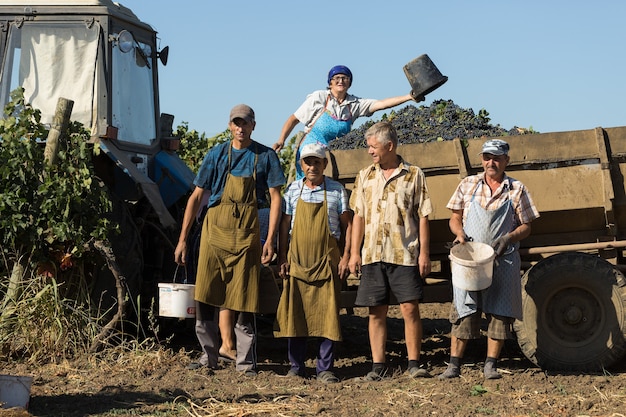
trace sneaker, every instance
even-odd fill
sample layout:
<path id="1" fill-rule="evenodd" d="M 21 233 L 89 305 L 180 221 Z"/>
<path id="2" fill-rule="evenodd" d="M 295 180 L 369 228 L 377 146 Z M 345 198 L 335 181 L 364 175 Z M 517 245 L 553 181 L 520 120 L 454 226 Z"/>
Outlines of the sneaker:
<path id="1" fill-rule="evenodd" d="M 496 370 L 492 368 L 489 369 L 485 368 L 484 371 L 484 375 L 485 379 L 498 379 L 502 378 L 502 375 Z"/>
<path id="2" fill-rule="evenodd" d="M 363 378 L 364 381 L 380 381 L 383 379 L 384 373 L 385 372 L 380 373 L 380 374 L 374 371 L 371 371 L 367 373 Z"/>
<path id="3" fill-rule="evenodd" d="M 460 376 L 460 368 L 453 366 L 449 365 L 447 369 L 441 374 L 438 377 L 438 379 L 446 379 L 459 378 Z"/>
<path id="4" fill-rule="evenodd" d="M 408 375 L 412 378 L 431 378 L 432 376 L 426 369 L 418 367 L 412 367 L 408 369 Z"/>
<path id="5" fill-rule="evenodd" d="M 186 369 L 189 370 L 196 370 L 201 368 L 205 365 L 203 365 L 199 362 L 192 362 L 186 366 Z"/>
<path id="6" fill-rule="evenodd" d="M 293 369 L 290 369 L 286 375 L 286 377 L 295 378 L 304 378 L 306 377 L 304 373 L 298 371 L 292 368 Z"/>
<path id="7" fill-rule="evenodd" d="M 318 374 L 317 379 L 319 381 L 326 384 L 337 383 L 339 382 L 339 379 L 333 372 L 329 371 L 323 371 Z"/>
<path id="8" fill-rule="evenodd" d="M 202 364 L 199 362 L 193 362 L 186 366 L 187 371 L 188 370 L 204 371 L 208 376 L 214 375 L 215 371 L 215 369 L 219 369 L 217 368 L 212 368 Z"/>

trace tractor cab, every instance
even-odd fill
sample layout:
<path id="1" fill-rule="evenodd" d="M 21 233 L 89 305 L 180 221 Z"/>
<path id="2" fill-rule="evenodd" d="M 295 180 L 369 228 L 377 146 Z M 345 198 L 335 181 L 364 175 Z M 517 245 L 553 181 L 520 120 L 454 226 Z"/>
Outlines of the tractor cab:
<path id="1" fill-rule="evenodd" d="M 97 163 L 96 168 L 111 190 L 125 201 L 138 201 L 145 198 L 155 210 L 163 227 L 172 227 L 176 223 L 168 209 L 188 193 L 194 175 L 175 153 L 178 140 L 172 136 L 173 115 L 160 114 L 158 87 L 158 66 L 167 64 L 168 47 L 159 48 L 156 32 L 151 26 L 140 21 L 130 9 L 110 0 L 14 0 L 0 5 L 0 104 L 3 108 L 10 100 L 10 93 L 18 87 L 23 87 L 26 101 L 41 111 L 43 124 L 51 124 L 59 97 L 74 101 L 71 120 L 81 122 L 91 133 L 91 140 L 100 144 L 108 160 Z"/>

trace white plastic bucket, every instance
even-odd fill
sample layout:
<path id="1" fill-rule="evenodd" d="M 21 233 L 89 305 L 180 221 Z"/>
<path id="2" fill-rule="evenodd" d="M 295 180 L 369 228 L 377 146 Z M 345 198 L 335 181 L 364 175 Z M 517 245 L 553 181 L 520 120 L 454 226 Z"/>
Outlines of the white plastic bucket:
<path id="1" fill-rule="evenodd" d="M 2 408 L 20 407 L 26 410 L 28 407 L 30 396 L 30 391 L 33 378 L 28 376 L 22 376 L 0 375 L 0 403 Z"/>
<path id="2" fill-rule="evenodd" d="M 195 308 L 194 293 L 195 285 L 190 284 L 168 283 L 159 283 L 159 316 L 166 317 L 187 318 L 191 318 L 195 317 Z"/>
<path id="3" fill-rule="evenodd" d="M 449 258 L 451 261 L 452 283 L 455 287 L 470 291 L 476 291 L 488 288 L 492 284 L 493 270 L 493 264 L 495 256 L 495 252 L 491 246 L 483 243 L 475 242 L 468 242 L 453 246 L 450 252 Z"/>

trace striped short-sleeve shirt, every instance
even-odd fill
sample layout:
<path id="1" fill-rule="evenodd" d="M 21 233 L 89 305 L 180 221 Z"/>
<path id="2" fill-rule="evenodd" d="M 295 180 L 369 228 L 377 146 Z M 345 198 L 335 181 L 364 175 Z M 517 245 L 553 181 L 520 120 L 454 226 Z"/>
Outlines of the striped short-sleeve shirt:
<path id="1" fill-rule="evenodd" d="M 320 203 L 324 201 L 324 183 L 326 188 L 326 195 L 329 218 L 329 224 L 332 235 L 339 240 L 341 234 L 340 221 L 339 217 L 345 212 L 349 210 L 347 193 L 344 187 L 338 182 L 326 177 L 323 184 L 312 189 L 304 185 L 304 178 L 291 183 L 283 195 L 284 203 L 283 212 L 287 215 L 292 216 L 291 225 L 292 229 L 297 207 L 297 203 L 300 198 L 305 202 Z"/>

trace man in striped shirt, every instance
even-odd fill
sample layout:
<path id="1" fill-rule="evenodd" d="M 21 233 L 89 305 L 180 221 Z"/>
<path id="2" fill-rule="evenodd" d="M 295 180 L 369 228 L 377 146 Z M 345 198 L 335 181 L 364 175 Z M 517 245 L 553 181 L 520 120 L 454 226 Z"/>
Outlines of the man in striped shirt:
<path id="1" fill-rule="evenodd" d="M 277 310 L 274 336 L 288 338 L 288 355 L 291 366 L 287 376 L 305 377 L 306 342 L 311 337 L 319 340 L 316 368 L 317 379 L 324 383 L 334 383 L 340 381 L 333 372 L 334 352 L 334 343 L 342 339 L 339 319 L 341 284 L 348 274 L 348 259 L 350 252 L 350 233 L 352 217 L 346 191 L 341 184 L 325 176 L 324 171 L 328 162 L 323 145 L 313 143 L 302 147 L 300 163 L 305 176 L 301 179 L 291 183 L 284 195 L 284 210 L 279 231 L 279 257 L 280 275 L 283 279 L 283 290 Z"/>

